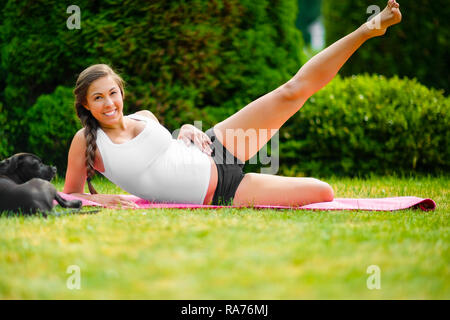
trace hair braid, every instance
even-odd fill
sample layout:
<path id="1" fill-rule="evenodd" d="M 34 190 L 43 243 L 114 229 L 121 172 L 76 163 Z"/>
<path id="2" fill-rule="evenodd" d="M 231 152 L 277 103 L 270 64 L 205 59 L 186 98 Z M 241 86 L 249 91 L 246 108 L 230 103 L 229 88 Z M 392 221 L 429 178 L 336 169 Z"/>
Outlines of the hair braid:
<path id="1" fill-rule="evenodd" d="M 91 116 L 88 121 L 88 125 L 85 127 L 86 147 L 86 161 L 87 175 L 88 187 L 91 194 L 97 194 L 97 192 L 93 186 L 91 182 L 92 177 L 95 175 L 94 163 L 95 159 L 95 155 L 97 148 L 96 140 L 97 136 L 97 125 L 95 120 Z"/>
<path id="2" fill-rule="evenodd" d="M 88 187 L 91 194 L 98 194 L 91 182 L 92 177 L 95 175 L 94 163 L 95 161 L 95 155 L 97 148 L 96 140 L 97 136 L 97 132 L 98 124 L 96 120 L 85 108 L 77 110 L 83 111 L 79 115 L 81 122 L 84 127 L 84 133 L 86 140 L 85 162 L 86 166 Z"/>

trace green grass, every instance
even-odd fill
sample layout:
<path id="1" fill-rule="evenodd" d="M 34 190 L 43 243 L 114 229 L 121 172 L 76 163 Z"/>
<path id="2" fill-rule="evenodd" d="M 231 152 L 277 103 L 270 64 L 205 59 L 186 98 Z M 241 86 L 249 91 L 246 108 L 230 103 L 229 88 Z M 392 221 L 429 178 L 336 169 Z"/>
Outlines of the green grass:
<path id="1" fill-rule="evenodd" d="M 336 197 L 366 197 L 413 196 L 432 198 L 438 203 L 435 211 L 405 210 L 392 212 L 273 210 L 232 209 L 206 210 L 106 210 L 90 215 L 68 215 L 57 217 L 0 217 L 0 299 L 450 299 L 449 248 L 449 177 L 407 178 L 374 177 L 368 180 L 334 178 L 325 180 L 334 187 Z M 72 265 L 80 266 L 81 290 L 69 290 L 66 285 L 68 278 L 67 268 Z M 366 271 L 371 264 L 380 267 L 381 289 L 368 290 L 366 282 L 370 275 Z M 98 179 L 94 184 L 99 192 L 124 193 L 107 182 Z M 59 180 L 54 183 L 60 191 L 64 181 Z"/>

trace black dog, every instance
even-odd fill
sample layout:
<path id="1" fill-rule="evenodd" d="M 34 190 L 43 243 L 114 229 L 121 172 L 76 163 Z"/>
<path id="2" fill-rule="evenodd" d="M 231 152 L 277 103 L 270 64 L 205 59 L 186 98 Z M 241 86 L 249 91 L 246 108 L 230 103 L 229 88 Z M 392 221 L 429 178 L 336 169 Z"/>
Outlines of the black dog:
<path id="1" fill-rule="evenodd" d="M 81 208 L 82 202 L 78 200 L 68 201 L 64 199 L 58 194 L 56 189 L 49 181 L 53 178 L 56 173 L 56 168 L 43 164 L 40 158 L 33 154 L 27 153 L 18 153 L 0 162 L 0 212 L 5 211 L 20 212 L 27 215 L 33 214 L 39 212 L 45 214 L 51 211 L 53 207 L 53 200 L 56 200 L 63 208 Z"/>

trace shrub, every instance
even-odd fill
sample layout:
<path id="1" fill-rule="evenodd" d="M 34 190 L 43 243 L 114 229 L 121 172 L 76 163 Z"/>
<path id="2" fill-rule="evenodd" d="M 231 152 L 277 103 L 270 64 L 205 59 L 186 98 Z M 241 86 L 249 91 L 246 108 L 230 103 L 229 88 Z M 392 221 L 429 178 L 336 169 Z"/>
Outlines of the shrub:
<path id="1" fill-rule="evenodd" d="M 7 116 L 3 106 L 2 102 L 0 102 L 0 160 L 5 157 L 9 156 L 10 150 L 11 152 L 9 145 L 7 136 L 4 131 L 8 129 Z"/>
<path id="2" fill-rule="evenodd" d="M 329 84 L 309 99 L 298 113 L 291 118 L 280 131 L 280 172 L 284 174 L 310 175 L 365 176 L 370 173 L 381 174 L 405 174 L 426 173 L 435 174 L 449 172 L 450 166 L 450 99 L 435 89 L 429 89 L 414 80 L 395 77 L 388 79 L 383 76 L 373 75 L 361 75 L 345 78 L 337 77 Z"/>
<path id="3" fill-rule="evenodd" d="M 365 72 L 382 74 L 389 77 L 395 75 L 416 78 L 425 85 L 445 90 L 447 95 L 449 90 L 450 76 L 448 70 L 450 70 L 450 60 L 448 56 L 450 32 L 450 11 L 447 1 L 441 0 L 419 0 L 415 1 L 399 1 L 401 10 L 404 16 L 401 23 L 389 29 L 383 37 L 372 39 L 366 43 L 353 55 L 340 72 L 344 76 Z M 379 6 L 381 10 L 386 6 L 386 0 L 368 1 L 345 1 L 323 0 L 322 8 L 326 33 L 326 40 L 327 46 L 356 29 L 372 15 L 366 13 L 368 6 L 375 4 Z"/>
<path id="4" fill-rule="evenodd" d="M 70 144 L 76 131 L 82 127 L 76 115 L 74 104 L 73 88 L 58 86 L 54 93 L 40 96 L 34 105 L 30 108 L 26 114 L 27 123 L 29 130 L 28 143 L 29 147 L 28 151 L 37 154 L 45 163 L 56 165 L 58 169 L 58 174 L 63 174 L 67 164 L 67 156 Z"/>

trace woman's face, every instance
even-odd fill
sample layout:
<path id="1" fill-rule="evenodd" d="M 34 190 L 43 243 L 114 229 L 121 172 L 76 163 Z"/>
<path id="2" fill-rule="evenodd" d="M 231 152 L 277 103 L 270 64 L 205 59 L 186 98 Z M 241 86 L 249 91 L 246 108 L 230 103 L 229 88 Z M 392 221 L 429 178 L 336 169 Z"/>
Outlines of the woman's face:
<path id="1" fill-rule="evenodd" d="M 100 78 L 91 83 L 90 87 L 88 89 L 86 98 L 87 104 L 83 106 L 89 110 L 93 116 L 97 119 L 102 126 L 108 127 L 118 123 L 123 117 L 123 98 L 118 84 L 110 77 L 106 76 L 107 77 Z"/>

